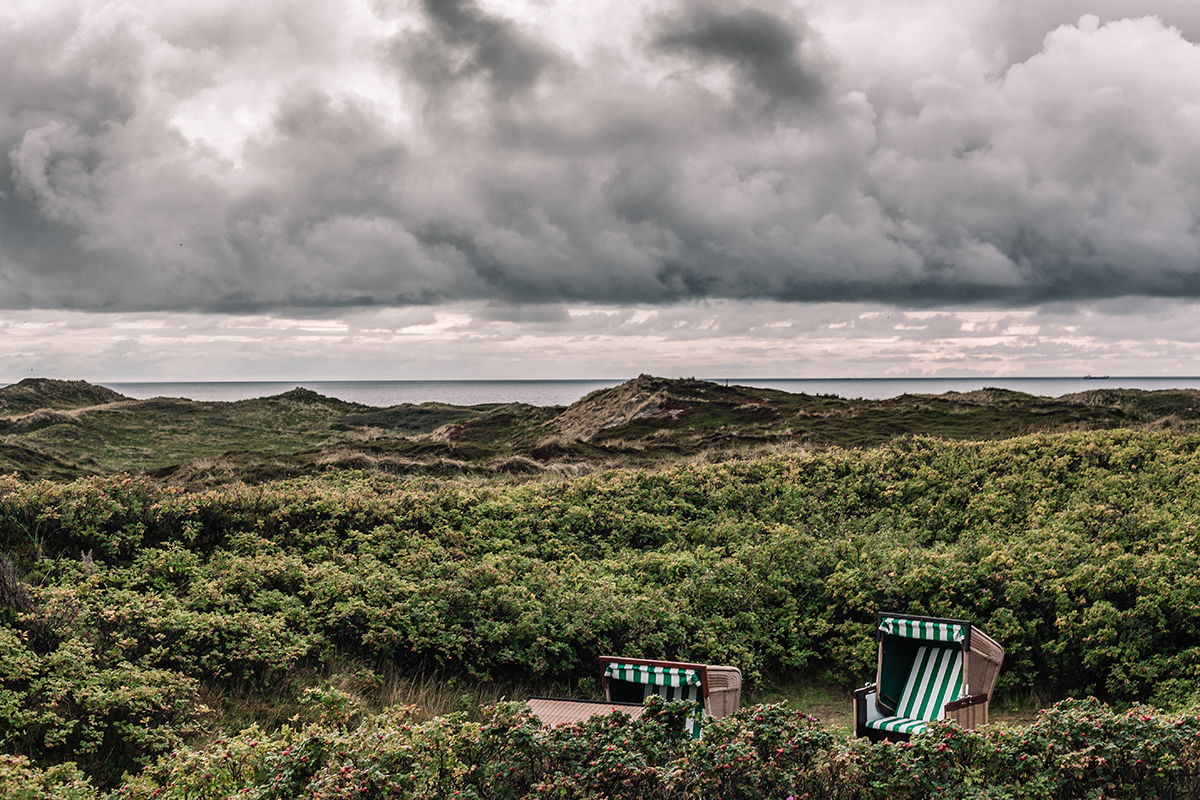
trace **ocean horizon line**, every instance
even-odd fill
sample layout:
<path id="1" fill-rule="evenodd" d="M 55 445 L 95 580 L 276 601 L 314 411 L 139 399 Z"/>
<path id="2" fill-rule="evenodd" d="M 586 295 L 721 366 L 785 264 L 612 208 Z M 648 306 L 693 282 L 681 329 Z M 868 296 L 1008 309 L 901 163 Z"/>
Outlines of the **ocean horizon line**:
<path id="1" fill-rule="evenodd" d="M 536 406 L 568 406 L 595 390 L 616 387 L 631 378 L 487 379 L 407 379 L 332 380 L 279 379 L 241 380 L 131 381 L 91 380 L 94 385 L 103 386 L 137 401 L 157 397 L 182 398 L 200 402 L 233 402 L 274 396 L 300 387 L 336 399 L 379 408 L 429 402 L 460 406 L 511 403 L 521 403 Z M 940 394 L 992 388 L 1020 391 L 1038 396 L 1055 397 L 1096 389 L 1200 389 L 1200 376 L 1074 376 L 983 376 L 936 377 L 762 378 L 730 377 L 696 379 L 716 384 L 867 400 L 883 400 L 906 394 Z"/>
<path id="2" fill-rule="evenodd" d="M 534 406 L 570 406 L 591 392 L 620 385 L 630 379 L 571 379 L 421 379 L 355 381 L 187 382 L 114 382 L 102 384 L 129 397 L 181 396 L 196 400 L 245 400 L 278 394 L 294 387 L 309 389 L 325 396 L 374 407 L 431 402 L 460 406 L 518 402 Z M 1149 389 L 1176 388 L 1200 388 L 1200 377 L 1070 377 L 1004 378 L 988 377 L 922 378 L 746 378 L 742 377 L 700 378 L 709 382 L 816 395 L 835 395 L 849 399 L 881 400 L 905 394 L 940 394 L 950 391 L 963 392 L 992 387 L 1054 397 L 1100 387 Z"/>
<path id="3" fill-rule="evenodd" d="M 83 380 L 94 385 L 209 384 L 229 384 L 380 383 L 569 383 L 592 382 L 619 383 L 636 379 L 637 375 L 626 377 L 521 378 L 217 378 L 210 379 L 182 378 L 129 379 L 123 378 L 63 378 L 58 380 Z M 867 381 L 970 381 L 989 380 L 1012 381 L 1089 380 L 1200 380 L 1200 375 L 1083 375 L 1075 374 L 1053 375 L 1001 375 L 915 376 L 893 375 L 842 377 L 833 376 L 815 377 L 761 376 L 680 376 L 663 374 L 652 377 L 674 380 L 682 379 L 718 383 L 729 381 L 829 381 L 844 382 Z M 0 388 L 16 384 L 25 378 L 0 382 Z M 25 376 L 43 378 L 47 376 Z"/>

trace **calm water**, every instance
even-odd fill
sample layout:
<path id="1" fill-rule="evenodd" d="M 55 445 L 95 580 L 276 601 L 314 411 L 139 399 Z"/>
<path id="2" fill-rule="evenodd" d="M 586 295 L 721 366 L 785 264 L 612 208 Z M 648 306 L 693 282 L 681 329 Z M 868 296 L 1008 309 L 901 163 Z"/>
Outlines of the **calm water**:
<path id="1" fill-rule="evenodd" d="M 183 397 L 195 400 L 231 401 L 276 395 L 299 386 L 323 395 L 379 407 L 432 401 L 460 405 L 519 402 L 540 406 L 569 405 L 593 390 L 619 385 L 624 379 L 589 380 L 385 381 L 212 382 L 105 382 L 101 384 L 131 398 Z M 937 394 L 953 391 L 964 392 L 987 387 L 1003 388 L 1049 397 L 1098 388 L 1134 388 L 1139 389 L 1200 388 L 1200 377 L 1112 377 L 1105 379 L 1061 378 L 924 378 L 778 379 L 720 378 L 714 382 L 811 394 L 831 394 L 846 398 L 884 399 L 908 393 Z"/>

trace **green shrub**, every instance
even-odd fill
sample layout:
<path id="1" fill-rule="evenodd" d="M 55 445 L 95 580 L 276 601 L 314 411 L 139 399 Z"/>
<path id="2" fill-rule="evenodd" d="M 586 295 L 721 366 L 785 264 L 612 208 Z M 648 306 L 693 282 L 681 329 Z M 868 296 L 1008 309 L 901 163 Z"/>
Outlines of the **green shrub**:
<path id="1" fill-rule="evenodd" d="M 873 614 L 885 609 L 973 619 L 1006 648 L 999 691 L 1037 689 L 1043 696 L 1092 695 L 1121 703 L 1187 704 L 1200 689 L 1200 438 L 1164 432 L 1117 431 L 1036 436 L 974 444 L 910 437 L 877 449 L 682 467 L 656 472 L 621 471 L 538 485 L 470 485 L 347 474 L 191 493 L 139 478 L 94 478 L 62 485 L 0 477 L 0 550 L 9 554 L 0 635 L 13 646 L 1 655 L 3 703 L 28 724 L 4 728 L 9 749 L 45 765 L 75 759 L 101 782 L 185 738 L 197 719 L 196 691 L 299 692 L 296 675 L 339 659 L 417 674 L 465 675 L 484 681 L 577 683 L 593 678 L 602 653 L 738 665 L 749 684 L 822 671 L 840 685 L 858 684 L 874 670 Z M 127 680 L 129 695 L 107 688 Z"/>
<path id="2" fill-rule="evenodd" d="M 0 755 L 0 796 L 9 800 L 94 800 L 97 796 L 97 791 L 74 764 L 62 764 L 43 770 L 33 767 L 26 756 Z"/>
<path id="3" fill-rule="evenodd" d="M 127 662 L 108 665 L 99 660 L 88 643 L 69 638 L 51 652 L 41 656 L 28 649 L 17 634 L 0 627 L 0 752 L 19 754 L 46 765 L 74 760 L 99 783 L 112 784 L 126 771 L 179 744 L 196 731 L 196 682 L 177 673 L 137 667 Z"/>
<path id="4" fill-rule="evenodd" d="M 940 723 L 903 744 L 837 739 L 807 717 L 778 706 L 755 706 L 706 727 L 699 743 L 682 734 L 687 704 L 655 700 L 637 722 L 621 714 L 594 717 L 584 723 L 545 730 L 520 703 L 499 704 L 483 722 L 470 722 L 457 714 L 414 725 L 403 708 L 368 720 L 354 730 L 316 727 L 266 734 L 254 728 L 202 750 L 182 748 L 145 769 L 117 791 L 124 798 L 266 797 L 509 798 L 657 798 L 747 800 L 763 798 L 1007 798 L 1030 800 L 1113 797 L 1186 798 L 1200 793 L 1200 717 L 1162 715 L 1142 707 L 1120 714 L 1094 700 L 1061 702 L 1027 728 L 992 727 L 980 732 L 965 732 L 953 723 Z"/>

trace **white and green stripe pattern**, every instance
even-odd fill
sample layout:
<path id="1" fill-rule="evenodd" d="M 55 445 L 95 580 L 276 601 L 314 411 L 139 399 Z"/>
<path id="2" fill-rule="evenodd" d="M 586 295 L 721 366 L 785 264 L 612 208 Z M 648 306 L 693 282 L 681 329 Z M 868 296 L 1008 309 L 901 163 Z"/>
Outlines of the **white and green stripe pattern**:
<path id="1" fill-rule="evenodd" d="M 883 633 L 924 641 L 955 643 L 961 643 L 966 637 L 965 625 L 925 620 L 917 620 L 888 617 L 884 616 L 880 621 L 879 630 Z"/>
<path id="2" fill-rule="evenodd" d="M 683 687 L 691 685 L 698 686 L 702 683 L 700 676 L 695 670 L 649 665 L 628 664 L 612 662 L 607 664 L 605 672 L 606 677 L 636 683 L 665 687 Z"/>
<path id="3" fill-rule="evenodd" d="M 927 721 L 894 716 L 877 719 L 868 723 L 868 727 L 878 730 L 890 732 L 905 733 L 912 735 L 922 732 L 928 725 Z"/>
<path id="4" fill-rule="evenodd" d="M 963 684 L 962 665 L 962 652 L 956 648 L 922 646 L 918 649 L 895 715 L 871 721 L 868 726 L 877 730 L 904 733 L 917 733 L 924 729 L 927 722 L 944 718 L 944 705 L 960 698 Z"/>
<path id="5" fill-rule="evenodd" d="M 604 675 L 608 678 L 646 685 L 645 697 L 651 693 L 657 694 L 670 701 L 683 700 L 697 702 L 700 706 L 700 714 L 704 714 L 704 700 L 699 673 L 694 670 L 688 669 L 611 662 L 607 664 Z M 697 716 L 686 719 L 685 730 L 694 738 L 699 738 L 700 731 Z"/>

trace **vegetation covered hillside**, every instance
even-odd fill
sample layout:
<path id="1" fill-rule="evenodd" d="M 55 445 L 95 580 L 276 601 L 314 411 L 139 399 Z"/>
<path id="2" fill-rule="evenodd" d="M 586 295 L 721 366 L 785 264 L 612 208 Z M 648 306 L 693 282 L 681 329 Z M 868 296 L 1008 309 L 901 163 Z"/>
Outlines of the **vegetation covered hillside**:
<path id="1" fill-rule="evenodd" d="M 358 470 L 410 476 L 567 476 L 618 468 L 660 467 L 701 458 L 717 462 L 778 452 L 878 446 L 899 437 L 925 435 L 957 440 L 988 440 L 1040 432 L 1160 428 L 1192 431 L 1200 420 L 1200 391 L 1097 390 L 1053 399 L 996 389 L 938 395 L 907 395 L 878 402 L 798 394 L 682 379 L 670 380 L 643 375 L 619 386 L 594 392 L 566 408 L 500 404 L 460 407 L 434 403 L 375 408 L 325 397 L 300 388 L 276 396 L 235 402 L 199 402 L 177 398 L 131 399 L 81 381 L 26 380 L 0 389 L 0 470 L 31 479 L 71 480 L 90 475 L 140 474 L 192 488 L 241 481 L 256 483 L 339 470 Z"/>
<path id="2" fill-rule="evenodd" d="M 234 403 L 128 399 L 87 383 L 33 380 L 0 389 L 0 794 L 2 797 L 117 797 L 593 797 L 930 796 L 953 784 L 989 797 L 1186 796 L 1200 787 L 1200 687 L 1200 444 L 1198 392 L 1093 391 L 1051 400 L 1000 390 L 864 402 L 643 376 L 565 407 L 418 405 L 371 408 L 302 391 Z M 759 706 L 710 731 L 699 746 L 676 735 L 680 707 L 655 709 L 633 727 L 616 718 L 554 733 L 542 732 L 517 704 L 479 709 L 473 696 L 521 696 L 529 685 L 552 694 L 595 695 L 601 653 L 738 665 L 750 690 L 813 677 L 844 690 L 868 679 L 874 658 L 871 620 L 877 609 L 973 618 L 1008 651 L 997 698 L 1095 696 L 1118 707 L 1068 701 L 1010 739 L 1003 728 L 972 735 L 941 728 L 909 749 L 844 742 L 801 714 Z M 399 681 L 437 682 L 437 703 L 462 691 L 463 712 L 435 718 L 396 704 Z"/>
<path id="3" fill-rule="evenodd" d="M 738 665 L 751 686 L 818 674 L 846 687 L 863 682 L 873 667 L 872 614 L 881 608 L 974 619 L 1008 650 L 999 692 L 1097 696 L 1115 702 L 1180 707 L 1196 701 L 1200 679 L 1200 436 L 1169 431 L 1118 430 L 1031 435 L 987 443 L 908 437 L 874 449 L 789 455 L 650 470 L 620 470 L 555 481 L 493 484 L 346 471 L 265 484 L 192 491 L 146 478 L 97 476 L 70 483 L 32 482 L 9 476 L 0 485 L 0 551 L 6 553 L 0 622 L 0 748 L 44 767 L 75 760 L 98 783 L 112 785 L 160 752 L 233 733 L 220 727 L 257 718 L 268 728 L 281 724 L 278 708 L 304 722 L 303 697 L 327 697 L 326 714 L 349 701 L 378 709 L 381 675 L 420 674 L 510 686 L 531 681 L 571 695 L 594 691 L 597 656 L 608 653 Z"/>

